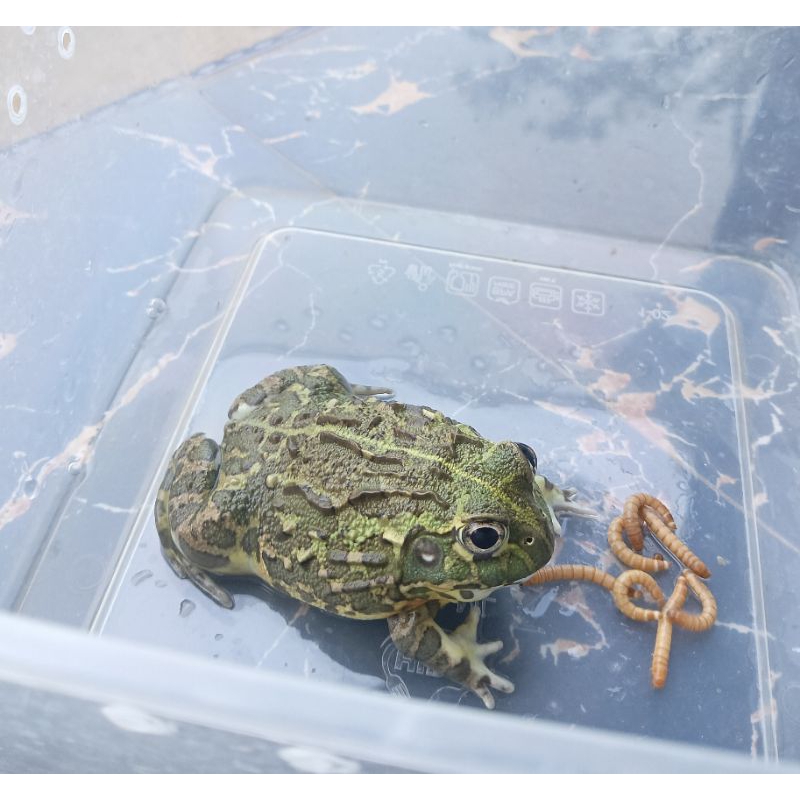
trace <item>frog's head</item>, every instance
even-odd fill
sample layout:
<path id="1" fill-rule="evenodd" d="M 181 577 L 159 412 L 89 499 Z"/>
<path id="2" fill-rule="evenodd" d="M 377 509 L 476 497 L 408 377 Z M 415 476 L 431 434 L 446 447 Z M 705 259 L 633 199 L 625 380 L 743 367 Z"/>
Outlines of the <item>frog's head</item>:
<path id="1" fill-rule="evenodd" d="M 519 582 L 546 564 L 552 555 L 555 533 L 552 514 L 535 479 L 536 455 L 530 447 L 509 441 L 494 443 L 486 441 L 482 447 L 460 448 L 466 452 L 449 467 L 457 499 L 447 514 L 447 523 L 436 527 L 419 525 L 407 536 L 403 546 L 401 589 L 407 596 L 423 596 L 453 601 L 468 601 L 481 599 L 498 587 Z"/>

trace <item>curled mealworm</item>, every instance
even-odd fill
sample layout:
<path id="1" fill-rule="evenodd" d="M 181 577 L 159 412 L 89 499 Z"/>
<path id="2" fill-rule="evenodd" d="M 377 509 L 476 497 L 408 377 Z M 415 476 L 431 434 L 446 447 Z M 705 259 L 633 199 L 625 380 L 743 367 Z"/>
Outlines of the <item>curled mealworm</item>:
<path id="1" fill-rule="evenodd" d="M 669 509 L 658 499 L 648 493 L 638 493 L 628 497 L 624 503 L 623 514 L 623 527 L 634 550 L 641 551 L 644 543 L 644 538 L 641 526 L 644 508 L 649 508 L 661 517 L 666 526 L 673 531 L 677 528 Z"/>
<path id="2" fill-rule="evenodd" d="M 659 515 L 646 505 L 642 510 L 644 520 L 655 537 L 687 567 L 698 575 L 704 578 L 710 577 L 710 571 L 703 561 L 696 556 L 669 528 L 664 522 Z"/>
<path id="3" fill-rule="evenodd" d="M 609 546 L 616 557 L 627 566 L 633 569 L 654 572 L 664 571 L 669 568 L 669 563 L 662 558 L 650 558 L 637 554 L 627 546 L 623 539 L 623 532 L 624 520 L 621 516 L 614 519 L 609 527 L 608 534 Z"/>
<path id="4" fill-rule="evenodd" d="M 650 509 L 661 518 L 665 525 L 673 531 L 677 528 L 670 510 L 658 499 L 648 493 L 638 493 L 626 498 L 623 510 L 623 527 L 634 550 L 641 551 L 644 543 L 642 528 L 643 513 L 646 508 Z"/>
<path id="5" fill-rule="evenodd" d="M 638 570 L 628 570 L 617 577 L 612 590 L 612 595 L 616 606 L 624 614 L 635 621 L 657 621 L 660 617 L 660 611 L 638 607 L 630 601 L 629 592 L 634 583 L 644 587 L 659 606 L 663 605 L 665 601 L 664 595 L 652 576 L 645 572 Z"/>
<path id="6" fill-rule="evenodd" d="M 688 592 L 687 578 L 682 575 L 678 577 L 674 590 L 658 616 L 658 623 L 651 667 L 651 680 L 653 688 L 663 688 L 666 682 L 667 676 L 672 634 L 672 614 L 678 611 L 684 605 Z"/>
<path id="7" fill-rule="evenodd" d="M 531 586 L 550 581 L 563 580 L 583 580 L 590 581 L 602 586 L 612 592 L 617 578 L 608 573 L 591 566 L 572 564 L 544 566 L 522 583 L 523 585 Z"/>
<path id="8" fill-rule="evenodd" d="M 692 632 L 700 632 L 706 630 L 712 626 L 716 620 L 717 610 L 716 600 L 708 587 L 690 570 L 686 570 L 682 573 L 692 591 L 701 603 L 702 611 L 699 615 L 686 612 L 679 608 L 665 610 L 668 616 L 673 623 Z"/>

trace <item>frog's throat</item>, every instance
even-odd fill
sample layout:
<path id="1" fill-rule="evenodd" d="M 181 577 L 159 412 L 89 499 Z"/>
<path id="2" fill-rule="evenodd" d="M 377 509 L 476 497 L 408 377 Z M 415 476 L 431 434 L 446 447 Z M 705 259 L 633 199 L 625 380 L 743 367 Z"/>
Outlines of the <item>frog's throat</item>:
<path id="1" fill-rule="evenodd" d="M 556 516 L 557 512 L 587 518 L 597 518 L 598 514 L 592 509 L 574 502 L 576 490 L 571 488 L 561 489 L 555 485 L 543 475 L 536 475 L 534 479 L 547 505 L 553 527 L 556 535 L 561 535 L 562 531 L 561 526 Z"/>

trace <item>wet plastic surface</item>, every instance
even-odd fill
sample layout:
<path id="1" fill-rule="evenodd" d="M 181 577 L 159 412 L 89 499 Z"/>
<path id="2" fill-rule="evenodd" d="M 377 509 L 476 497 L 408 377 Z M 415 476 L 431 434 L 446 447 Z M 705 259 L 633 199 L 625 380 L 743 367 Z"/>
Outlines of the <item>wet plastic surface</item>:
<path id="1" fill-rule="evenodd" d="M 647 490 L 661 497 L 678 517 L 682 537 L 714 567 L 711 586 L 722 609 L 718 626 L 705 635 L 676 632 L 669 688 L 655 693 L 648 678 L 655 629 L 623 619 L 603 591 L 585 585 L 505 590 L 486 601 L 482 637 L 508 643 L 498 665 L 517 685 L 515 694 L 497 699 L 499 710 L 743 750 L 764 746 L 763 726 L 750 720 L 754 709 L 771 705 L 765 653 L 754 635 L 763 598 L 760 566 L 741 492 L 743 471 L 743 409 L 736 399 L 740 368 L 732 311 L 705 290 L 485 258 L 388 241 L 288 228 L 270 235 L 256 251 L 235 305 L 211 346 L 212 354 L 185 404 L 193 410 L 183 436 L 199 430 L 219 439 L 234 387 L 248 387 L 272 371 L 296 363 L 332 363 L 353 382 L 392 386 L 401 400 L 431 406 L 471 424 L 489 438 L 528 441 L 538 453 L 541 471 L 562 485 L 579 486 L 584 499 L 602 513 L 600 522 L 568 520 L 556 560 L 610 566 L 604 528 L 629 494 Z M 396 652 L 383 622 L 341 620 L 268 592 L 244 591 L 233 613 L 217 607 L 190 585 L 176 580 L 161 558 L 151 515 L 144 516 L 140 541 L 97 622 L 99 630 L 276 671 L 479 706 L 477 699 Z M 755 267 L 750 276 L 754 289 L 780 297 L 781 284 Z M 230 207 L 213 221 L 231 232 Z M 343 263 L 352 277 L 345 285 L 340 278 Z M 388 213 L 362 206 L 382 220 Z M 682 254 L 688 265 L 697 254 Z"/>
<path id="2" fill-rule="evenodd" d="M 545 33 L 548 61 L 529 54 L 535 37 L 507 31 L 380 32 L 368 43 L 350 31 L 312 33 L 238 66 L 143 96 L 6 155 L 3 258 L 15 266 L 0 351 L 5 377 L 2 477 L 10 492 L 0 507 L 0 602 L 7 608 L 100 633 L 250 667 L 267 681 L 276 676 L 435 700 L 426 715 L 446 704 L 479 707 L 479 701 L 395 653 L 384 624 L 334 618 L 253 586 L 235 585 L 237 609 L 225 612 L 173 575 L 161 557 L 151 515 L 154 493 L 171 450 L 194 429 L 219 437 L 232 397 L 275 369 L 298 363 L 330 362 L 354 382 L 390 385 L 404 402 L 428 404 L 472 425 L 489 438 L 527 441 L 537 450 L 541 471 L 601 511 L 600 521 L 568 520 L 555 561 L 616 568 L 607 552 L 605 526 L 631 492 L 651 491 L 673 509 L 681 536 L 710 565 L 720 620 L 708 633 L 675 632 L 668 687 L 657 693 L 648 685 L 654 627 L 626 620 L 598 586 L 567 584 L 504 590 L 486 601 L 480 638 L 506 641 L 494 664 L 517 685 L 514 694 L 497 698 L 501 717 L 544 720 L 731 750 L 771 761 L 800 758 L 800 650 L 796 580 L 800 563 L 794 496 L 798 464 L 797 317 L 791 209 L 800 205 L 771 186 L 767 167 L 758 180 L 785 208 L 756 230 L 754 197 L 747 225 L 732 220 L 743 195 L 724 201 L 732 180 L 721 151 L 750 158 L 748 147 L 717 135 L 744 114 L 755 136 L 779 91 L 779 77 L 743 87 L 791 38 L 792 32 L 719 32 L 713 40 L 721 64 L 747 41 L 751 51 L 726 98 L 720 68 L 701 70 L 708 33 Z M 533 122 L 525 75 L 543 83 L 536 96 L 545 109 L 551 93 L 577 98 L 553 77 L 552 63 L 568 64 L 586 79 L 616 75 L 635 34 L 676 59 L 659 86 L 641 84 L 614 115 L 612 101 L 587 130 L 554 124 L 576 116 L 551 111 L 550 126 Z M 80 171 L 96 151 L 107 155 L 104 179 Z M 576 162 L 579 155 L 589 197 L 568 174 Z M 614 191 L 607 171 L 638 175 Z M 70 201 L 88 210 L 79 221 L 59 211 Z M 506 117 L 499 126 L 488 119 L 493 97 Z M 684 44 L 694 56 L 688 74 L 677 56 Z M 475 148 L 486 154 L 480 164 L 464 168 Z M 543 163 L 561 166 L 558 178 L 539 171 Z M 48 193 L 57 171 L 64 196 Z M 637 123 L 624 108 L 648 108 Z"/>

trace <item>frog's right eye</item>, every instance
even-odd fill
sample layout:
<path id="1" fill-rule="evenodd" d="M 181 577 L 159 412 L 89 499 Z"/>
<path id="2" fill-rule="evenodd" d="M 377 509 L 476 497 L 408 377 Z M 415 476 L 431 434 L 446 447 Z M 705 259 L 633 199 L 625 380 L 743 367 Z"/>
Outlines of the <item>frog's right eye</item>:
<path id="1" fill-rule="evenodd" d="M 529 445 L 519 442 L 515 442 L 530 465 L 534 475 L 536 474 L 537 468 L 537 457 L 535 452 Z"/>
<path id="2" fill-rule="evenodd" d="M 457 532 L 459 540 L 473 555 L 476 560 L 489 558 L 502 547 L 508 537 L 508 532 L 506 526 L 499 522 L 493 521 L 472 521 Z"/>

